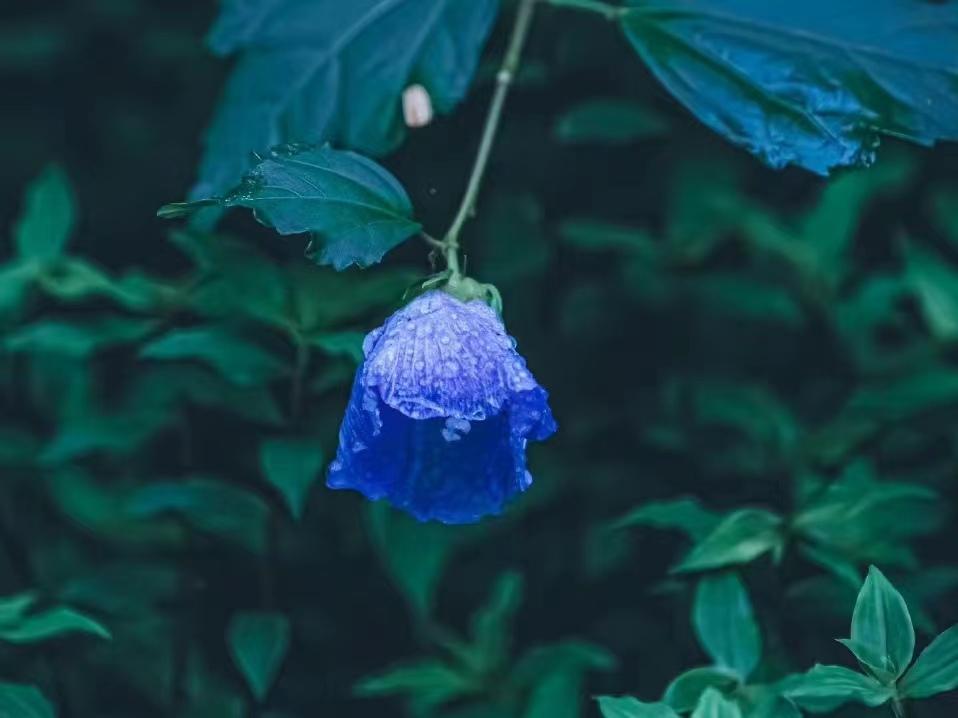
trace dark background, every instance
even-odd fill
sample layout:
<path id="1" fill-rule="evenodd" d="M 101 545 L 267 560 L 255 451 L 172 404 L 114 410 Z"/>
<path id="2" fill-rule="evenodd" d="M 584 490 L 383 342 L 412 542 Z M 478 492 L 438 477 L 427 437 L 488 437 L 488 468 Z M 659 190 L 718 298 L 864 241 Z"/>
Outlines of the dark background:
<path id="1" fill-rule="evenodd" d="M 0 645 L 0 678 L 39 685 L 65 716 L 381 716 L 402 714 L 400 700 L 354 698 L 355 681 L 417 656 L 442 654 L 428 638 L 433 623 L 463 631 L 503 570 L 516 570 L 525 578 L 525 595 L 512 629 L 515 651 L 576 637 L 606 649 L 618 662 L 614 670 L 591 672 L 579 693 L 583 715 L 594 715 L 588 695 L 629 693 L 652 701 L 681 670 L 707 662 L 688 624 L 692 579 L 668 571 L 689 544 L 679 531 L 603 531 L 606 523 L 647 500 L 693 496 L 714 511 L 761 505 L 789 516 L 808 476 L 834 478 L 850 465 L 866 463 L 877 478 L 934 487 L 946 512 L 953 506 L 958 397 L 952 389 L 885 397 L 879 390 L 934 369 L 957 377 L 949 339 L 932 331 L 904 250 L 913 243 L 930 248 L 947 272 L 958 257 L 957 148 L 918 149 L 887 142 L 872 173 L 894 164 L 904 177 L 853 212 L 853 241 L 834 266 L 835 284 L 823 290 L 813 273 L 771 247 L 753 209 L 785 229 L 797 227 L 826 190 L 827 181 L 796 169 L 773 173 L 699 125 L 649 77 L 615 29 L 596 19 L 543 8 L 534 30 L 523 72 L 511 98 L 477 217 L 464 237 L 469 272 L 503 290 L 506 323 L 540 382 L 549 389 L 561 432 L 531 453 L 535 485 L 508 516 L 466 531 L 427 527 L 411 541 L 417 547 L 455 541 L 429 619 L 416 618 L 368 529 L 372 520 L 363 499 L 314 487 L 303 522 L 293 522 L 260 476 L 254 447 L 263 435 L 310 435 L 331 456 L 350 378 L 340 359 L 311 355 L 304 411 L 269 428 L 234 408 L 181 406 L 146 439 L 122 450 L 98 449 L 54 464 L 37 458 L 57 433 L 65 377 L 112 401 L 145 370 L 133 347 L 112 348 L 78 360 L 10 352 L 2 358 L 1 423 L 25 454 L 0 469 L 4 550 L 0 555 L 0 589 L 7 595 L 34 588 L 50 601 L 69 599 L 112 629 L 113 642 L 75 636 L 28 646 Z M 217 10 L 213 2 L 98 1 L 21 3 L 3 10 L 0 32 L 3 162 L 0 178 L 0 225 L 13 226 L 25 185 L 51 160 L 63 165 L 75 189 L 79 218 L 70 251 L 116 273 L 136 268 L 169 282 L 194 272 L 188 257 L 166 238 L 173 226 L 154 217 L 159 205 L 184 198 L 194 177 L 202 134 L 230 65 L 207 55 L 202 39 Z M 853 664 L 833 638 L 845 636 L 855 593 L 790 549 L 777 567 L 765 556 L 744 569 L 767 645 L 761 682 L 820 663 Z M 175 541 L 145 540 L 123 526 L 113 533 L 77 517 L 77 502 L 111 504 L 151 482 L 197 473 L 248 489 L 271 507 L 269 551 L 259 556 L 181 525 Z M 468 101 L 455 113 L 414 134 L 385 163 L 405 185 L 426 228 L 438 235 L 453 214 L 468 173 L 506 28 L 499 26 Z M 278 238 L 243 214 L 233 213 L 221 229 L 294 271 L 308 271 L 313 287 L 356 307 L 332 322 L 336 329 L 369 331 L 399 304 L 406 279 L 428 273 L 424 247 L 412 241 L 387 257 L 384 267 L 337 276 L 307 264 L 300 238 Z M 874 560 L 914 598 L 939 631 L 956 620 L 955 528 L 948 513 L 931 536 L 917 528 L 899 539 L 914 551 L 914 562 L 851 551 L 846 558 L 861 569 Z M 280 610 L 293 622 L 292 647 L 266 709 L 254 708 L 224 642 L 226 624 L 236 610 Z M 631 98 L 666 123 L 665 134 L 625 144 L 564 142 L 553 129 L 565 111 L 595 97 Z M 828 461 L 796 448 L 834 428 L 849 401 L 869 391 L 877 430 Z M 111 310 L 102 299 L 68 301 L 39 293 L 3 323 L 3 333 L 53 318 L 89 322 Z M 478 695 L 439 714 L 491 703 L 488 715 L 521 715 L 531 688 L 524 683 L 499 706 L 496 691 L 510 682 L 508 662 Z M 644 238 L 615 250 L 568 228 L 573 217 L 625 226 Z M 921 525 L 923 507 L 890 510 L 869 531 L 878 538 L 899 522 Z M 88 472 L 97 495 L 63 497 L 71 470 Z M 255 327 L 250 332 L 290 363 L 294 353 L 284 337 Z M 887 304 L 862 294 L 872 281 L 890 276 L 897 290 Z M 955 708 L 942 699 L 914 707 L 915 716 L 946 716 Z M 176 326 L 202 323 L 204 314 L 188 308 L 162 318 Z M 82 593 L 75 585 L 114 565 L 117 575 Z M 289 391 L 284 379 L 263 388 L 284 409 Z M 313 383 L 342 369 L 330 389 Z M 784 415 L 784 440 L 770 417 Z M 241 301 L 258 302 L 252 288 Z"/>

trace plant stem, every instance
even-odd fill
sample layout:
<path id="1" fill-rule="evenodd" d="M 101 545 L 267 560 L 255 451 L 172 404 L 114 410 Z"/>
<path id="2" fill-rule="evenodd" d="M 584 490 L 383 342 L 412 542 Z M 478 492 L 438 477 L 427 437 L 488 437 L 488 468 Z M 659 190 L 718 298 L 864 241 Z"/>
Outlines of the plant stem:
<path id="1" fill-rule="evenodd" d="M 600 0 L 546 0 L 552 6 L 569 8 L 597 13 L 609 20 L 616 20 L 623 16 L 629 9 L 625 7 L 612 5 Z"/>
<path id="2" fill-rule="evenodd" d="M 894 713 L 895 718 L 906 718 L 906 711 L 903 704 L 900 699 L 896 697 L 893 700 L 891 704 L 893 715 Z"/>
<path id="3" fill-rule="evenodd" d="M 496 86 L 486 119 L 482 136 L 466 190 L 454 220 L 443 241 L 443 253 L 448 267 L 454 276 L 461 272 L 459 257 L 459 236 L 466 221 L 474 215 L 476 202 L 501 120 L 504 104 L 519 67 L 522 52 L 531 24 L 537 0 L 520 0 L 508 47 L 496 79 Z"/>

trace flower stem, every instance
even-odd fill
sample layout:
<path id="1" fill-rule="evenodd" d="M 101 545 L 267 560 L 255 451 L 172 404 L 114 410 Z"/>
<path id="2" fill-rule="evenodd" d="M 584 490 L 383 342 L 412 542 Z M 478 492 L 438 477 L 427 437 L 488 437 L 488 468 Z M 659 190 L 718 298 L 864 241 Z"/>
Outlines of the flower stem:
<path id="1" fill-rule="evenodd" d="M 906 718 L 907 713 L 902 702 L 899 698 L 894 698 L 891 704 L 893 715 L 894 713 L 895 718 Z"/>
<path id="2" fill-rule="evenodd" d="M 628 10 L 628 8 L 614 5 L 598 0 L 546 0 L 551 5 L 557 7 L 563 7 L 592 12 L 600 14 L 609 20 L 617 20 L 623 16 Z"/>
<path id="3" fill-rule="evenodd" d="M 487 115 L 481 140 L 465 192 L 456 215 L 442 242 L 444 256 L 449 270 L 457 277 L 461 271 L 459 256 L 459 235 L 467 220 L 474 215 L 476 203 L 501 120 L 504 104 L 519 67 L 522 52 L 531 24 L 537 0 L 519 0 L 519 6 L 506 53 L 496 79 L 496 86 Z"/>

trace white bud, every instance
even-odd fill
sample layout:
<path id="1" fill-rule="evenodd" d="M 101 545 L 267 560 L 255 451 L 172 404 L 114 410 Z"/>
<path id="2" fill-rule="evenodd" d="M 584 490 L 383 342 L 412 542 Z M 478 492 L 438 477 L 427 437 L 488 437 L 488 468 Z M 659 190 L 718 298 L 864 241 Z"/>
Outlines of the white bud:
<path id="1" fill-rule="evenodd" d="M 426 89 L 421 84 L 415 84 L 406 88 L 403 93 L 402 100 L 404 120 L 407 126 L 411 128 L 417 128 L 424 127 L 430 124 L 433 118 L 434 114 L 431 98 Z"/>

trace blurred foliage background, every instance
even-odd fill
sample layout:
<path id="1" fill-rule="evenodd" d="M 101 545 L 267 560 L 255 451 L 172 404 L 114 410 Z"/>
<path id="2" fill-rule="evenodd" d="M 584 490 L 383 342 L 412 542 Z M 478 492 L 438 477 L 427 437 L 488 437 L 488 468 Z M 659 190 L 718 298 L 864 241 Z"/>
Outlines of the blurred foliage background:
<path id="1" fill-rule="evenodd" d="M 551 397 L 561 432 L 531 453 L 535 486 L 502 518 L 464 529 L 416 523 L 384 507 L 321 486 L 364 335 L 401 303 L 406 288 L 430 272 L 422 246 L 410 241 L 373 270 L 336 273 L 305 261 L 300 237 L 279 239 L 243 213 L 232 213 L 215 234 L 176 229 L 154 217 L 158 206 L 184 197 L 195 177 L 201 137 L 229 69 L 202 42 L 217 9 L 213 1 L 53 0 L 7 6 L 0 32 L 0 80 L 6 97 L 0 223 L 5 229 L 0 270 L 0 674 L 0 715 L 81 718 L 383 716 L 570 718 L 598 714 L 590 695 L 629 694 L 654 700 L 677 674 L 707 662 L 689 614 L 699 572 L 739 565 L 764 640 L 756 681 L 767 683 L 820 662 L 849 664 L 840 645 L 867 565 L 879 565 L 908 599 L 922 644 L 958 619 L 954 473 L 958 459 L 958 147 L 919 149 L 887 141 L 875 166 L 820 178 L 798 169 L 774 172 L 702 127 L 659 86 L 602 18 L 543 8 L 538 17 L 465 249 L 470 273 L 501 288 L 508 328 Z M 502 17 L 463 107 L 411 135 L 384 163 L 404 184 L 425 227 L 439 230 L 453 215 L 472 159 L 508 24 Z M 947 695 L 914 705 L 913 716 L 949 716 L 958 704 Z"/>

